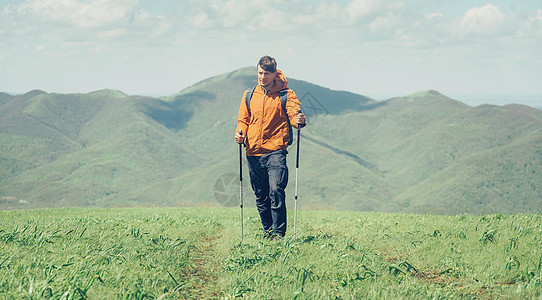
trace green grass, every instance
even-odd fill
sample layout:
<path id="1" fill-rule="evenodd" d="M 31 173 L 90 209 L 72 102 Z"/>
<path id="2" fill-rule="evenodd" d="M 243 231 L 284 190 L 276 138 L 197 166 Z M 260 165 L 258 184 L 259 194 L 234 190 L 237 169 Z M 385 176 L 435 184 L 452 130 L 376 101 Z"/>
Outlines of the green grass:
<path id="1" fill-rule="evenodd" d="M 70 299 L 93 298 L 122 298 L 137 299 L 150 298 L 171 294 L 181 295 L 191 287 L 186 280 L 187 274 L 193 273 L 196 268 L 193 264 L 194 253 L 198 252 L 197 246 L 220 226 L 214 219 L 208 219 L 195 216 L 197 211 L 177 210 L 170 214 L 167 210 L 147 210 L 143 209 L 121 210 L 93 210 L 70 209 L 66 210 L 22 211 L 5 211 L 0 216 L 0 269 L 0 294 L 8 298 L 57 298 Z"/>
<path id="2" fill-rule="evenodd" d="M 542 299 L 542 216 L 538 214 L 524 215 L 472 215 L 442 216 L 331 211 L 299 211 L 297 237 L 292 237 L 293 213 L 289 215 L 290 228 L 286 238 L 275 243 L 261 237 L 259 218 L 254 208 L 245 209 L 244 225 L 245 231 L 244 239 L 240 243 L 239 208 L 128 208 L 124 209 L 65 209 L 0 211 L 0 298 L 125 299 L 388 299 Z"/>

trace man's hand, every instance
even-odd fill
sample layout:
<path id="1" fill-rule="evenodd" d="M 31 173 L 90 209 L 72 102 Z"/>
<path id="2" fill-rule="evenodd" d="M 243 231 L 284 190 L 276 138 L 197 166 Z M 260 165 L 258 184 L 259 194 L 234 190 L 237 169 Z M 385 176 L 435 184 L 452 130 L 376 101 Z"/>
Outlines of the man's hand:
<path id="1" fill-rule="evenodd" d="M 302 127 L 306 125 L 306 119 L 304 114 L 303 114 L 301 110 L 298 110 L 298 113 L 296 115 L 296 120 L 298 124 L 299 127 Z"/>
<path id="2" fill-rule="evenodd" d="M 238 130 L 240 131 L 235 134 L 235 142 L 239 144 L 242 144 L 244 141 L 246 137 L 243 133 L 242 130 Z"/>

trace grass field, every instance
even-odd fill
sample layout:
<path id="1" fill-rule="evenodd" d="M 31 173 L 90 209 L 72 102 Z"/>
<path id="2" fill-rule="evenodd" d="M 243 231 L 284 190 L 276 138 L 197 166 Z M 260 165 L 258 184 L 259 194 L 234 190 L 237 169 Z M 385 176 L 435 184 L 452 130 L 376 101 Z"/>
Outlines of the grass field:
<path id="1" fill-rule="evenodd" d="M 255 208 L 245 209 L 244 225 L 245 231 L 244 240 L 240 242 L 239 208 L 130 208 L 126 209 L 64 209 L 0 211 L 0 299 L 232 299 L 236 298 L 259 299 L 542 299 L 542 216 L 538 214 L 528 215 L 470 215 L 448 216 L 322 211 L 299 211 L 297 237 L 292 237 L 294 214 L 290 213 L 290 231 L 285 239 L 274 242 L 262 239 L 259 221 Z"/>

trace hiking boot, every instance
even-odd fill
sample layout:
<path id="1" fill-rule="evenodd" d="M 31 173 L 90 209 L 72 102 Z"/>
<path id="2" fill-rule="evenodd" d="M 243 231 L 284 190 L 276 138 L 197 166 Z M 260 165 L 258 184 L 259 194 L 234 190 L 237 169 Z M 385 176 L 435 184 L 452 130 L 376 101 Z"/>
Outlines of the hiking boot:
<path id="1" fill-rule="evenodd" d="M 280 241 L 282 238 L 283 237 L 279 235 L 275 235 L 270 239 L 273 241 Z"/>
<path id="2" fill-rule="evenodd" d="M 264 232 L 264 236 L 263 238 L 267 240 L 274 241 L 282 240 L 283 236 L 271 230 Z"/>
<path id="3" fill-rule="evenodd" d="M 265 231 L 263 235 L 263 238 L 267 240 L 271 240 L 275 235 L 272 231 Z"/>

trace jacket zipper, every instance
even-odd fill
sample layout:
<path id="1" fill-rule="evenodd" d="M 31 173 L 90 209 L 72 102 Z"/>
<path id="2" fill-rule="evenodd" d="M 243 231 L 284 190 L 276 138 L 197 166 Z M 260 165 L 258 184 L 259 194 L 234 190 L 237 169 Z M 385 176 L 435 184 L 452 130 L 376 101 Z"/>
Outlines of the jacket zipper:
<path id="1" fill-rule="evenodd" d="M 260 124 L 260 137 L 259 142 L 260 144 L 259 147 L 261 151 L 263 148 L 263 129 L 265 113 L 265 102 L 267 95 L 268 91 L 264 89 L 264 95 L 262 103 L 262 116 Z"/>

